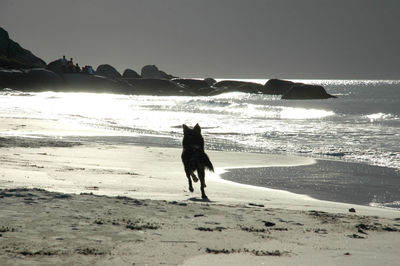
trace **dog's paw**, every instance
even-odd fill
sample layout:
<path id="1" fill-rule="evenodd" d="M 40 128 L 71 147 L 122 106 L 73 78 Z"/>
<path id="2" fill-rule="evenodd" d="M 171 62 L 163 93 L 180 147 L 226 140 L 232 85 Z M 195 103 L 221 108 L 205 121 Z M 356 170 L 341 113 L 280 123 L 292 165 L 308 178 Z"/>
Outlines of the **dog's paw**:
<path id="1" fill-rule="evenodd" d="M 195 183 L 198 182 L 198 179 L 196 175 L 194 174 L 191 175 L 191 176 L 193 180 Z"/>
<path id="2" fill-rule="evenodd" d="M 193 187 L 189 187 L 189 191 L 192 192 L 194 191 Z"/>

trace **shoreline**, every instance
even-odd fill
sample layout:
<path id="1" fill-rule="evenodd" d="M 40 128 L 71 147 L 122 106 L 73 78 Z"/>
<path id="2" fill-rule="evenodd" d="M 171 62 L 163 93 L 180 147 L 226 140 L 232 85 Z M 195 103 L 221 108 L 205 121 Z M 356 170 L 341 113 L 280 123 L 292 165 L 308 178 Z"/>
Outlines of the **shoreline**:
<path id="1" fill-rule="evenodd" d="M 18 187 L 39 188 L 62 193 L 91 193 L 108 196 L 126 196 L 134 198 L 162 200 L 196 200 L 200 196 L 198 184 L 194 184 L 195 192 L 191 194 L 187 188 L 187 181 L 180 160 L 181 148 L 133 145 L 123 145 L 91 143 L 76 143 L 60 140 L 46 142 L 40 139 L 23 139 L 26 143 L 12 147 L 3 145 L 0 160 L 3 166 L 0 176 L 3 180 L 0 188 L 14 188 Z M 246 201 L 268 205 L 272 202 L 280 207 L 285 205 L 289 208 L 296 209 L 315 207 L 321 207 L 330 210 L 340 208 L 342 212 L 355 205 L 370 212 L 390 209 L 385 209 L 354 204 L 320 200 L 304 195 L 280 189 L 241 184 L 222 179 L 219 175 L 233 168 L 243 170 L 260 167 L 266 167 L 270 169 L 277 167 L 285 168 L 298 166 L 312 165 L 316 162 L 313 158 L 289 155 L 271 155 L 254 153 L 207 151 L 211 159 L 216 166 L 216 173 L 206 172 L 206 181 L 209 186 L 206 190 L 213 201 L 237 204 Z M 141 155 L 132 159 L 132 154 Z M 4 180 L 7 175 L 12 177 Z M 249 190 L 254 194 L 249 196 Z"/>
<path id="2" fill-rule="evenodd" d="M 399 174 L 392 168 L 376 166 L 360 163 L 346 162 L 338 160 L 307 157 L 298 155 L 250 153 L 260 157 L 265 156 L 266 160 L 261 165 L 248 160 L 246 165 L 239 161 L 234 162 L 235 166 L 230 165 L 223 162 L 221 167 L 216 167 L 215 173 L 207 172 L 206 179 L 218 182 L 259 190 L 284 192 L 304 198 L 308 198 L 320 201 L 327 201 L 340 204 L 357 205 L 399 211 L 396 186 L 383 186 L 382 182 L 390 183 L 387 178 L 383 180 L 378 180 L 385 172 L 391 175 L 391 181 L 397 182 Z M 56 148 L 100 146 L 119 147 L 134 147 L 168 149 L 176 149 L 177 158 L 179 162 L 181 149 L 176 147 L 173 139 L 161 146 L 156 137 L 146 136 L 128 136 L 126 141 L 119 136 L 70 136 L 63 138 L 47 138 L 42 135 L 26 137 L 21 136 L 15 137 L 0 136 L 0 148 Z M 376 187 L 370 186 L 366 189 L 362 184 L 366 178 L 375 180 Z M 210 150 L 208 154 L 229 153 L 230 152 Z M 109 143 L 109 139 L 118 139 L 118 142 Z M 235 154 L 250 154 L 247 152 L 231 152 Z M 70 191 L 55 190 L 59 192 L 70 193 Z M 185 184 L 186 178 L 184 178 L 181 184 Z M 270 158 L 276 160 L 271 163 Z M 374 191 L 381 193 L 374 195 Z M 344 179 L 348 183 L 342 183 Z M 325 178 L 320 178 L 321 174 Z"/>

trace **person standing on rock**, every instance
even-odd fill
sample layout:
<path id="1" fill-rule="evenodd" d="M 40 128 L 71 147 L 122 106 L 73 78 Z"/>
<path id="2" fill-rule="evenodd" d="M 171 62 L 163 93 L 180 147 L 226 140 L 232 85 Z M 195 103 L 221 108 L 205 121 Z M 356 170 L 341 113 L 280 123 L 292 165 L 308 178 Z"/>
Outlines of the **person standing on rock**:
<path id="1" fill-rule="evenodd" d="M 65 72 L 67 71 L 67 64 L 68 62 L 65 56 L 64 54 L 61 60 L 61 63 L 62 71 Z"/>
<path id="2" fill-rule="evenodd" d="M 67 66 L 68 68 L 68 72 L 75 72 L 75 67 L 73 63 L 73 58 L 69 58 L 71 59 L 69 60 Z"/>
<path id="3" fill-rule="evenodd" d="M 80 73 L 81 71 L 81 69 L 79 65 L 77 64 L 79 63 L 76 63 L 75 68 L 75 72 Z"/>
<path id="4" fill-rule="evenodd" d="M 93 66 L 88 66 L 88 74 L 90 75 L 94 75 L 94 71 L 92 67 Z"/>

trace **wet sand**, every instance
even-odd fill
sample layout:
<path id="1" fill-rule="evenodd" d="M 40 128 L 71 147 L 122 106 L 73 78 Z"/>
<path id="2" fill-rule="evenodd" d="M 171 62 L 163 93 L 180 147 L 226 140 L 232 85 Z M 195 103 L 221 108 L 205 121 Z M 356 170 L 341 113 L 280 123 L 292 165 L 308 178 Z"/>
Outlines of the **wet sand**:
<path id="1" fill-rule="evenodd" d="M 230 169 L 226 173 L 222 174 L 222 178 L 244 184 L 255 185 L 269 188 L 285 190 L 295 193 L 308 195 L 316 199 L 348 203 L 363 205 L 368 205 L 383 206 L 395 208 L 400 208 L 400 173 L 394 169 L 357 163 L 344 162 L 328 160 L 317 160 L 316 164 L 291 167 L 246 168 L 242 169 Z"/>

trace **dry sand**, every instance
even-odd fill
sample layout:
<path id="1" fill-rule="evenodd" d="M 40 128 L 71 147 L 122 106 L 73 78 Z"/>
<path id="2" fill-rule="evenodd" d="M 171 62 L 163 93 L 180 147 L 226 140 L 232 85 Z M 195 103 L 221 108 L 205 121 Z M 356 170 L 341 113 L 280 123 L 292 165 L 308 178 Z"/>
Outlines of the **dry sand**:
<path id="1" fill-rule="evenodd" d="M 0 265 L 208 265 L 396 265 L 400 258 L 398 251 L 400 244 L 400 211 L 314 200 L 309 197 L 282 191 L 235 184 L 218 178 L 225 168 L 253 166 L 291 166 L 314 163 L 313 159 L 304 157 L 225 152 L 207 152 L 216 167 L 216 174 L 206 173 L 208 203 L 200 199 L 199 185 L 195 183 L 195 193 L 189 193 L 180 157 L 180 149 L 124 145 L 92 144 L 77 144 L 55 139 L 49 140 L 3 136 L 0 140 L 0 212 Z M 22 130 L 26 133 L 50 129 L 44 121 L 2 119 L 0 131 L 4 133 L 24 123 Z M 353 207 L 357 212 L 348 212 Z M 54 123 L 55 130 L 60 126 Z"/>

